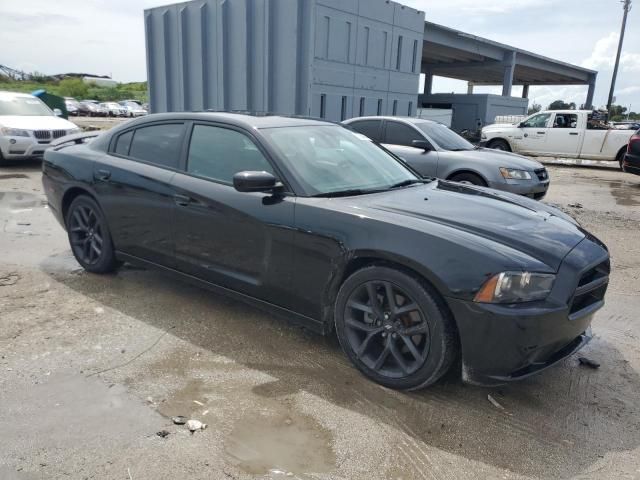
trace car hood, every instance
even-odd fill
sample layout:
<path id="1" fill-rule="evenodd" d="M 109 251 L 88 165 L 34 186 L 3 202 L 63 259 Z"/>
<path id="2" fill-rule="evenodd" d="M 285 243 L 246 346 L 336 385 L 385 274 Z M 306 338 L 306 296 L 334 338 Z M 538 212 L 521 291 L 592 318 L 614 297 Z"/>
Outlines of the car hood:
<path id="1" fill-rule="evenodd" d="M 555 208 L 536 201 L 515 195 L 486 188 L 476 187 L 440 180 L 436 180 L 424 186 L 412 187 L 376 194 L 339 199 L 353 204 L 349 205 L 360 215 L 368 210 L 372 218 L 380 217 L 375 213 L 383 211 L 394 215 L 386 219 L 404 227 L 413 219 L 424 221 L 424 231 L 429 233 L 429 223 L 436 223 L 486 238 L 522 252 L 557 270 L 565 256 L 580 242 L 585 238 L 585 234 L 572 218 Z"/>
<path id="2" fill-rule="evenodd" d="M 77 128 L 77 126 L 71 122 L 56 116 L 17 116 L 5 115 L 0 117 L 0 125 L 4 127 L 31 130 L 68 130 Z"/>
<path id="3" fill-rule="evenodd" d="M 495 164 L 496 168 L 502 167 L 522 169 L 531 171 L 537 169 L 544 168 L 542 164 L 536 161 L 520 155 L 509 152 L 486 148 L 479 148 L 474 150 L 456 151 L 438 151 L 438 158 L 454 160 L 462 160 L 487 164 Z"/>
<path id="4" fill-rule="evenodd" d="M 509 128 L 517 128 L 517 124 L 509 123 L 495 123 L 497 124 L 492 124 L 484 127 L 480 130 L 483 132 L 495 130 L 501 130 Z"/>

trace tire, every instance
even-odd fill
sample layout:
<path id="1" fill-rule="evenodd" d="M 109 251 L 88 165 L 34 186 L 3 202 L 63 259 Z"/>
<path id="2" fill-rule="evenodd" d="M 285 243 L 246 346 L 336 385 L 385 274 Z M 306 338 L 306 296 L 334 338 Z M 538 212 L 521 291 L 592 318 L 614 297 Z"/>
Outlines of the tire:
<path id="1" fill-rule="evenodd" d="M 623 164 L 624 158 L 627 150 L 627 146 L 619 151 L 616 157 L 616 161 L 617 160 L 619 164 L 620 170 L 624 172 L 625 170 Z"/>
<path id="2" fill-rule="evenodd" d="M 383 266 L 370 266 L 355 272 L 342 285 L 337 296 L 334 313 L 337 336 L 342 348 L 353 364 L 368 378 L 386 387 L 403 390 L 414 390 L 433 384 L 447 372 L 457 357 L 458 348 L 457 335 L 452 318 L 442 299 L 434 289 L 418 278 L 397 269 Z M 395 306 L 389 305 L 388 298 L 393 298 Z M 371 301 L 372 292 L 375 296 L 375 307 Z"/>
<path id="3" fill-rule="evenodd" d="M 75 258 L 82 267 L 89 272 L 101 274 L 115 271 L 119 265 L 115 255 L 110 233 L 104 214 L 96 202 L 87 195 L 80 195 L 73 200 L 68 210 L 65 221 L 70 245 Z"/>
<path id="4" fill-rule="evenodd" d="M 7 165 L 7 161 L 5 160 L 3 156 L 2 151 L 0 151 L 0 167 L 5 166 Z"/>
<path id="5" fill-rule="evenodd" d="M 488 144 L 488 148 L 504 151 L 506 151 L 510 152 L 511 150 L 510 145 L 504 140 L 498 139 L 492 141 Z"/>
<path id="6" fill-rule="evenodd" d="M 449 178 L 450 181 L 474 185 L 479 186 L 487 186 L 487 183 L 478 175 L 473 173 L 469 173 L 465 172 L 466 173 L 462 173 L 456 174 Z"/>

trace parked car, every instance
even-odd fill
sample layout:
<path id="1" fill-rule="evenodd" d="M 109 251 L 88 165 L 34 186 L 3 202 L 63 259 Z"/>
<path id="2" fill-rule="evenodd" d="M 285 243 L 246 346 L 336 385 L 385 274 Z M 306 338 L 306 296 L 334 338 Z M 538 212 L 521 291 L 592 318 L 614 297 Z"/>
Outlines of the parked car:
<path id="1" fill-rule="evenodd" d="M 84 100 L 80 102 L 86 107 L 88 112 L 88 116 L 95 117 L 106 117 L 108 114 L 108 110 L 102 106 L 97 101 L 93 100 Z"/>
<path id="2" fill-rule="evenodd" d="M 128 110 L 117 102 L 104 102 L 99 104 L 102 107 L 107 110 L 108 116 L 115 117 L 123 117 L 128 116 Z"/>
<path id="3" fill-rule="evenodd" d="M 58 116 L 38 98 L 28 94 L 0 91 L 0 165 L 7 160 L 22 160 L 42 156 L 52 140 L 60 138 L 66 135 L 80 132 L 79 128 L 74 124 Z"/>
<path id="4" fill-rule="evenodd" d="M 511 153 L 476 147 L 465 139 L 442 124 L 424 119 L 404 117 L 385 117 L 378 116 L 353 118 L 342 123 L 379 143 L 404 160 L 423 176 L 441 178 L 453 181 L 483 186 L 541 199 L 546 195 L 550 181 L 547 171 L 543 165 L 536 161 Z"/>
<path id="5" fill-rule="evenodd" d="M 627 130 L 611 129 L 605 121 L 599 119 L 600 113 L 584 110 L 562 110 L 558 111 L 544 111 L 533 115 L 521 122 L 513 124 L 496 124 L 487 126 L 482 129 L 482 145 L 495 149 L 531 155 L 563 157 L 572 157 L 586 159 L 617 161 L 621 164 L 629 139 L 634 132 Z"/>
<path id="6" fill-rule="evenodd" d="M 640 121 L 621 121 L 617 122 L 611 122 L 611 124 L 612 128 L 626 130 L 631 130 L 635 131 L 639 129 L 640 129 Z"/>
<path id="7" fill-rule="evenodd" d="M 122 106 L 127 110 L 126 115 L 130 117 L 135 117 L 147 115 L 148 112 L 138 103 L 134 101 L 121 101 L 120 104 Z"/>
<path id="8" fill-rule="evenodd" d="M 607 247 L 559 210 L 524 197 L 449 181 L 424 179 L 398 159 L 362 135 L 335 124 L 314 120 L 217 113 L 170 113 L 138 118 L 102 133 L 88 144 L 63 143 L 46 152 L 42 181 L 52 213 L 66 229 L 74 256 L 85 270 L 99 274 L 116 270 L 121 260 L 149 266 L 277 312 L 323 334 L 335 331 L 348 357 L 366 376 L 390 388 L 414 389 L 435 383 L 459 357 L 465 381 L 492 384 L 519 379 L 537 373 L 573 353 L 589 340 L 592 315 L 603 305 L 610 270 Z"/>
<path id="9" fill-rule="evenodd" d="M 630 139 L 628 146 L 628 148 L 623 161 L 623 170 L 626 172 L 638 175 L 640 175 L 640 130 L 638 130 Z"/>
<path id="10" fill-rule="evenodd" d="M 79 103 L 76 99 L 68 97 L 65 97 L 64 102 L 65 100 L 65 106 L 69 115 L 74 116 L 79 116 L 81 112 L 79 105 Z"/>

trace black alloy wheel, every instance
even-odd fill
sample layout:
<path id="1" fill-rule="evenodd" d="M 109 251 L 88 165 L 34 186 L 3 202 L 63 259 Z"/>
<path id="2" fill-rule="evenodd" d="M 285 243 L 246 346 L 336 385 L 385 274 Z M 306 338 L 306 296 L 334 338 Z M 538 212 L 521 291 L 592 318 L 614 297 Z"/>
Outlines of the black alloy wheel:
<path id="1" fill-rule="evenodd" d="M 447 371 L 453 360 L 455 349 L 455 336 L 451 321 L 436 293 L 416 278 L 395 269 L 374 266 L 358 271 L 348 279 L 340 290 L 336 304 L 336 325 L 339 340 L 348 356 L 360 370 L 375 381 L 391 388 L 414 389 L 434 383 Z"/>
<path id="2" fill-rule="evenodd" d="M 82 195 L 75 198 L 68 210 L 66 222 L 69 239 L 73 254 L 77 260 L 85 270 L 96 273 L 104 273 L 113 271 L 118 265 L 113 248 L 108 227 L 101 210 L 94 200 L 87 196 Z"/>

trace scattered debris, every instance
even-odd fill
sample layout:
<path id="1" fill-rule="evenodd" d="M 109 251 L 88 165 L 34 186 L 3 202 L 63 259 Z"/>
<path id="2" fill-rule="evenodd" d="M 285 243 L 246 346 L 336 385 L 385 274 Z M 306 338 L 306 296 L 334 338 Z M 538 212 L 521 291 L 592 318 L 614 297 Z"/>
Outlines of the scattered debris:
<path id="1" fill-rule="evenodd" d="M 14 272 L 9 272 L 11 273 L 5 274 L 0 273 L 0 286 L 8 286 L 13 285 L 19 280 L 19 276 L 18 274 Z"/>
<path id="2" fill-rule="evenodd" d="M 498 402 L 489 394 L 488 393 L 487 398 L 497 409 L 504 410 L 504 407 Z"/>
<path id="3" fill-rule="evenodd" d="M 166 430 L 162 430 L 158 432 L 157 431 L 156 435 L 162 438 L 166 438 L 169 434 L 170 436 L 170 432 Z"/>
<path id="4" fill-rule="evenodd" d="M 194 419 L 190 420 L 186 423 L 188 429 L 192 432 L 194 432 L 198 430 L 203 430 L 207 428 L 207 424 L 203 423 L 198 420 L 192 420 Z"/>
<path id="5" fill-rule="evenodd" d="M 146 399 L 147 403 L 152 404 L 154 403 L 154 401 L 152 397 L 150 396 L 149 395 Z"/>
<path id="6" fill-rule="evenodd" d="M 32 224 L 29 222 L 17 222 L 17 225 L 20 226 L 29 226 Z"/>
<path id="7" fill-rule="evenodd" d="M 195 400 L 192 402 L 200 406 L 204 406 L 204 403 L 203 403 L 199 401 Z"/>
<path id="8" fill-rule="evenodd" d="M 205 410 L 202 414 L 202 416 L 206 416 L 209 412 L 209 410 Z"/>
<path id="9" fill-rule="evenodd" d="M 105 313 L 104 312 L 104 308 L 100 307 L 96 307 L 95 310 L 96 313 L 99 314 Z"/>
<path id="10" fill-rule="evenodd" d="M 595 361 L 585 357 L 579 357 L 579 361 L 580 365 L 583 365 L 592 369 L 598 369 L 601 365 L 601 364 Z"/>
<path id="11" fill-rule="evenodd" d="M 173 423 L 177 425 L 183 425 L 187 423 L 187 418 L 183 416 L 173 416 L 172 419 Z"/>
<path id="12" fill-rule="evenodd" d="M 568 206 L 574 208 L 578 209 L 582 209 L 584 208 L 582 204 L 580 203 L 571 203 L 573 204 L 568 204 Z"/>
<path id="13" fill-rule="evenodd" d="M 129 480 L 133 480 L 132 476 L 131 475 L 130 469 L 128 468 L 127 467 L 127 471 L 129 478 Z"/>

